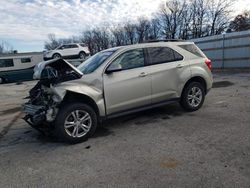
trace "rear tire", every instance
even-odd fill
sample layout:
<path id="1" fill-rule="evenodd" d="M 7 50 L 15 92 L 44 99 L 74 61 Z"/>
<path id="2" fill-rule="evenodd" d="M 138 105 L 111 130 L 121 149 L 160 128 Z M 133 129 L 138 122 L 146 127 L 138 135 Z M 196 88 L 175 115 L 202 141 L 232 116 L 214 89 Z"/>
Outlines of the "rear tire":
<path id="1" fill-rule="evenodd" d="M 182 93 L 180 104 L 185 110 L 190 111 L 195 111 L 199 109 L 203 104 L 205 97 L 205 91 L 204 87 L 201 83 L 197 82 L 191 82 L 191 83 L 187 85 L 184 89 Z"/>
<path id="2" fill-rule="evenodd" d="M 81 59 L 85 59 L 86 57 L 86 56 L 85 52 L 80 52 L 79 55 L 80 60 Z"/>
<path id="3" fill-rule="evenodd" d="M 54 60 L 55 59 L 60 59 L 61 57 L 61 55 L 57 53 L 52 56 Z"/>
<path id="4" fill-rule="evenodd" d="M 93 109 L 93 108 L 83 103 L 68 103 L 61 107 L 60 111 L 59 111 L 55 121 L 55 132 L 57 137 L 61 140 L 65 142 L 72 143 L 77 143 L 82 142 L 86 140 L 92 135 L 93 135 L 97 127 L 97 117 L 96 113 Z"/>

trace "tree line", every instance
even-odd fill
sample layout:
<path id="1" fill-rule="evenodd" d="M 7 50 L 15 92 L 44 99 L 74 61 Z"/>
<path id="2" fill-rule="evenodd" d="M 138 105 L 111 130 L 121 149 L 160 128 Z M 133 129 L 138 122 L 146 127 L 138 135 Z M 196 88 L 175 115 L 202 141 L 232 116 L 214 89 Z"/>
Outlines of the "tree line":
<path id="1" fill-rule="evenodd" d="M 61 39 L 57 40 L 54 34 L 49 34 L 48 39 L 45 43 L 45 50 L 51 50 L 63 43 L 80 42 L 85 43 L 89 48 L 92 54 L 107 48 L 117 46 L 139 43 L 149 40 L 160 39 L 191 39 L 220 34 L 226 30 L 230 21 L 230 11 L 233 1 L 231 0 L 170 0 L 161 5 L 158 10 L 150 20 L 141 16 L 135 23 L 125 23 L 114 26 L 99 27 L 84 31 L 80 36 L 76 36 L 66 39 Z"/>
<path id="2" fill-rule="evenodd" d="M 0 54 L 11 53 L 15 52 L 14 51 L 12 46 L 8 43 L 4 41 L 0 41 Z"/>
<path id="3" fill-rule="evenodd" d="M 232 6 L 235 0 L 168 0 L 160 6 L 151 19 L 143 17 L 138 18 L 136 22 L 131 22 L 121 23 L 117 25 L 108 25 L 97 27 L 83 31 L 80 35 L 67 38 L 58 39 L 54 34 L 49 34 L 48 38 L 45 42 L 44 47 L 47 50 L 51 50 L 62 44 L 73 43 L 73 42 L 84 43 L 89 47 L 91 54 L 93 54 L 104 49 L 117 46 L 140 43 L 145 41 L 159 39 L 183 39 L 185 40 L 215 35 L 227 32 L 240 31 L 250 29 L 250 15 L 249 11 L 237 16 L 232 20 L 231 13 Z"/>

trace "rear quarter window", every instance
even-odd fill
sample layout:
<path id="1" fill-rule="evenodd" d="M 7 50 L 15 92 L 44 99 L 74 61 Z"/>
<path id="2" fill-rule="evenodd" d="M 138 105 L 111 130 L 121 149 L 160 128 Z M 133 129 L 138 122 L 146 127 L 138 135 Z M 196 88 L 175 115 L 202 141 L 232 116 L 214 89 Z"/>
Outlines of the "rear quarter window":
<path id="1" fill-rule="evenodd" d="M 149 63 L 150 65 L 157 64 L 165 63 L 169 62 L 178 61 L 183 59 L 183 56 L 178 53 L 172 49 L 167 47 L 150 47 L 152 48 L 147 48 L 149 59 Z"/>
<path id="2" fill-rule="evenodd" d="M 203 53 L 201 51 L 196 45 L 192 44 L 187 44 L 183 45 L 178 45 L 178 46 L 187 51 L 199 57 L 205 57 Z"/>
<path id="3" fill-rule="evenodd" d="M 0 59 L 0 68 L 9 67 L 13 67 L 14 65 L 13 59 Z"/>
<path id="4" fill-rule="evenodd" d="M 86 47 L 88 45 L 81 43 L 80 46 L 82 47 Z"/>

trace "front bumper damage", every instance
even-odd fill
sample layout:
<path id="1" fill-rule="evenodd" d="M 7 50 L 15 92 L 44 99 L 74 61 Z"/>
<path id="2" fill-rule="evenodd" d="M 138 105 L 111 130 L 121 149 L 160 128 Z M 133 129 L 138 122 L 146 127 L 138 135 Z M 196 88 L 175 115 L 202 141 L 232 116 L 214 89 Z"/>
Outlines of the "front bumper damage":
<path id="1" fill-rule="evenodd" d="M 23 105 L 23 112 L 27 114 L 25 117 L 25 119 L 29 120 L 32 119 L 32 121 L 28 123 L 31 124 L 39 124 L 46 120 L 45 117 L 46 111 L 44 106 L 38 106 L 27 103 Z"/>
<path id="2" fill-rule="evenodd" d="M 45 106 L 38 106 L 27 103 L 26 102 L 23 106 L 23 111 L 26 115 L 23 118 L 31 127 L 35 129 L 44 134 L 45 133 L 44 128 L 48 129 L 47 128 L 46 123 L 46 111 L 44 107 Z"/>
<path id="3" fill-rule="evenodd" d="M 53 129 L 53 122 L 55 121 L 58 110 L 63 98 L 65 91 L 64 89 L 55 89 L 60 83 L 81 78 L 82 77 L 82 73 L 65 60 L 61 59 L 55 59 L 48 61 L 42 62 L 36 65 L 34 69 L 34 73 L 33 78 L 39 80 L 37 84 L 29 91 L 29 95 L 26 99 L 30 100 L 23 105 L 23 111 L 26 115 L 23 119 L 30 125 L 34 128 L 42 132 L 46 129 Z"/>
<path id="4" fill-rule="evenodd" d="M 61 104 L 61 100 L 55 100 L 59 98 L 54 96 L 56 96 L 56 95 L 51 88 L 48 88 L 43 86 L 38 83 L 39 87 L 35 86 L 30 92 L 30 96 L 25 99 L 29 98 L 29 101 L 24 104 L 23 103 L 22 110 L 24 114 L 26 114 L 23 118 L 30 126 L 43 133 L 48 132 L 48 130 L 53 130 L 54 126 L 53 125 L 53 121 L 54 123 L 60 104 Z"/>

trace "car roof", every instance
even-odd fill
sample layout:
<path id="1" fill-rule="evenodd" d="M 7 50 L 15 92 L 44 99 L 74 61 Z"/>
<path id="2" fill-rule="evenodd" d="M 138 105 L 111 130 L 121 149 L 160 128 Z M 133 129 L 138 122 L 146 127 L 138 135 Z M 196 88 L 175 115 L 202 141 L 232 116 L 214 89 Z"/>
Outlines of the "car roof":
<path id="1" fill-rule="evenodd" d="M 157 42 L 153 41 L 154 42 L 148 42 L 135 44 L 122 46 L 115 47 L 104 50 L 105 51 L 116 51 L 122 49 L 138 48 L 149 47 L 168 46 L 170 47 L 173 46 L 177 46 L 181 45 L 194 44 L 194 42 L 186 41 L 170 41 L 166 42 L 162 41 Z"/>
<path id="2" fill-rule="evenodd" d="M 76 45 L 81 43 L 66 43 L 68 44 L 63 44 L 60 46 L 65 45 Z"/>

